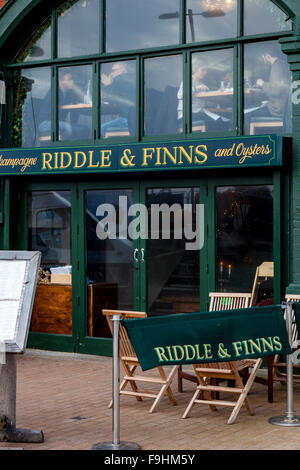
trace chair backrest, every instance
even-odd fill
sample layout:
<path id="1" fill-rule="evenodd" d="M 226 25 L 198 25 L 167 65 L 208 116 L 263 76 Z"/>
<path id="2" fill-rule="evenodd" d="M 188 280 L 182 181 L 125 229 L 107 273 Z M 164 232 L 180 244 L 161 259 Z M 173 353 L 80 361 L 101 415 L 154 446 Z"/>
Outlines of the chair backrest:
<path id="1" fill-rule="evenodd" d="M 285 299 L 288 303 L 288 301 L 294 302 L 296 302 L 300 301 L 300 295 L 298 294 L 286 294 Z"/>
<path id="2" fill-rule="evenodd" d="M 122 318 L 131 319 L 135 318 L 135 319 L 148 317 L 146 316 L 148 315 L 144 312 L 129 311 L 121 310 L 110 310 L 102 309 L 102 313 L 106 318 L 110 331 L 113 337 L 113 327 L 112 318 L 115 314 Z M 120 324 L 119 336 L 119 340 L 120 356 L 127 357 L 135 357 L 136 354 L 129 339 L 126 331 L 124 327 Z"/>
<path id="3" fill-rule="evenodd" d="M 296 347 L 296 344 L 293 344 L 298 341 L 298 331 L 295 317 L 293 311 L 292 318 L 292 345 Z M 286 294 L 285 299 L 288 303 L 289 301 L 293 302 L 299 302 L 300 300 L 300 295 L 298 294 Z"/>
<path id="4" fill-rule="evenodd" d="M 262 264 L 257 267 L 255 276 L 253 284 L 251 297 L 250 306 L 255 306 L 256 299 L 257 295 L 257 290 L 258 286 L 262 279 L 266 280 L 274 277 L 274 263 L 272 262 L 263 262 Z"/>
<path id="5" fill-rule="evenodd" d="M 251 293 L 233 293 L 215 292 L 209 294 L 210 302 L 209 311 L 224 310 L 229 310 L 249 307 L 251 297 Z"/>

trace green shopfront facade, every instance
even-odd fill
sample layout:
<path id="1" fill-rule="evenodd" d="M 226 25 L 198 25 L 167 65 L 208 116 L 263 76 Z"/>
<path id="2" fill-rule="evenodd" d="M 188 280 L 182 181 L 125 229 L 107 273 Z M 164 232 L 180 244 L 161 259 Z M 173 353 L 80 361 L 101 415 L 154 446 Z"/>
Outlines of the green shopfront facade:
<path id="1" fill-rule="evenodd" d="M 28 347 L 106 355 L 111 354 L 111 340 L 100 311 L 104 308 L 146 311 L 149 316 L 204 311 L 208 308 L 209 292 L 251 292 L 257 267 L 264 262 L 274 262 L 274 279 L 257 298 L 257 304 L 280 303 L 286 292 L 300 294 L 300 222 L 298 214 L 300 166 L 299 114 L 300 58 L 300 6 L 296 0 L 277 1 L 263 0 L 170 0 L 149 2 L 140 0 L 76 0 L 61 2 L 15 0 L 7 2 L 0 12 L 0 41 L 1 53 L 0 76 L 1 129 L 0 170 L 1 191 L 0 234 L 1 249 L 25 249 L 42 251 L 42 260 Z M 190 207 L 190 220 L 182 219 L 182 233 L 187 225 L 200 245 L 191 249 L 185 237 L 179 237 L 170 211 L 170 236 L 165 235 L 165 228 L 149 219 L 152 207 Z M 106 235 L 113 227 L 116 231 L 114 238 Z M 109 219 L 108 206 L 116 209 Z M 134 227 L 141 236 L 131 235 Z"/>

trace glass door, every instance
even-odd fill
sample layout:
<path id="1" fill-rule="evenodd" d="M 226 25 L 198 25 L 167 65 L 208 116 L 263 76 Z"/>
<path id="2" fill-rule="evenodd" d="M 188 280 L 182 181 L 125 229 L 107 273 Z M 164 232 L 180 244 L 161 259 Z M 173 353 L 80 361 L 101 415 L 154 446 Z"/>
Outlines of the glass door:
<path id="1" fill-rule="evenodd" d="M 111 335 L 105 318 L 102 314 L 102 309 L 131 310 L 140 310 L 139 268 L 138 255 L 140 248 L 140 243 L 129 236 L 129 228 L 133 218 L 130 214 L 131 209 L 138 200 L 138 186 L 135 182 L 122 185 L 97 183 L 96 184 L 79 184 L 79 205 L 80 209 L 79 220 L 83 222 L 79 224 L 78 252 L 81 269 L 80 274 L 81 283 L 79 287 L 79 295 L 83 302 L 83 307 L 86 313 L 78 318 L 78 330 L 80 335 L 79 348 L 80 352 L 99 350 L 99 338 L 101 338 L 101 351 L 108 352 L 111 347 L 110 341 Z"/>
<path id="2" fill-rule="evenodd" d="M 206 282 L 207 266 L 206 243 L 205 237 L 207 232 L 206 223 L 207 210 L 206 197 L 206 186 L 199 183 L 192 186 L 190 181 L 186 184 L 176 182 L 160 185 L 148 183 L 141 186 L 141 196 L 147 208 L 148 218 L 148 236 L 143 240 L 144 260 L 141 273 L 144 280 L 142 284 L 144 290 L 142 297 L 145 303 L 145 309 L 149 316 L 164 315 L 180 313 L 197 312 L 206 307 Z"/>

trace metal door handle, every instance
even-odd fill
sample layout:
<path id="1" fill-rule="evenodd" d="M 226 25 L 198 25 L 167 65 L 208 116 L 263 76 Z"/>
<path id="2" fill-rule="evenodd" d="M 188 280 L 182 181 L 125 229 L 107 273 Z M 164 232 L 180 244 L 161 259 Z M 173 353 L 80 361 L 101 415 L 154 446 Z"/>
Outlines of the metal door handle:
<path id="1" fill-rule="evenodd" d="M 142 255 L 141 262 L 144 262 L 145 260 L 145 255 L 144 257 L 145 253 L 145 250 L 143 248 L 141 249 Z"/>
<path id="2" fill-rule="evenodd" d="M 137 254 L 139 250 L 137 249 L 135 249 L 134 252 L 134 260 L 137 264 L 139 261 L 137 255 Z"/>

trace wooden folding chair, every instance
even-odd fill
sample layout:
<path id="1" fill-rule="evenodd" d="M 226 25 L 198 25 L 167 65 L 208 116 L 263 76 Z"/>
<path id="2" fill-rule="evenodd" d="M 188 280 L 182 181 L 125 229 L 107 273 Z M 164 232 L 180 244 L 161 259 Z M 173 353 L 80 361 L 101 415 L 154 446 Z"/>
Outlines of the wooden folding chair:
<path id="1" fill-rule="evenodd" d="M 210 300 L 209 311 L 219 311 L 236 309 L 245 308 L 249 307 L 250 303 L 251 295 L 250 293 L 234 293 L 214 292 L 209 294 Z"/>
<path id="2" fill-rule="evenodd" d="M 132 345 L 129 339 L 125 328 L 120 324 L 119 346 L 120 354 L 120 359 L 125 372 L 123 379 L 120 385 L 120 395 L 135 396 L 138 401 L 140 401 L 144 398 L 154 398 L 154 402 L 151 407 L 149 412 L 152 413 L 156 408 L 163 397 L 167 395 L 172 405 L 177 405 L 170 386 L 176 372 L 178 366 L 173 366 L 167 376 L 162 366 L 157 367 L 160 378 L 144 374 L 136 375 L 136 370 L 140 365 Z M 113 335 L 113 327 L 111 319 L 112 319 L 113 315 L 118 315 L 123 318 L 130 319 L 144 318 L 147 316 L 145 312 L 125 311 L 115 310 L 102 310 L 103 315 L 105 315 L 112 335 Z M 138 387 L 137 382 L 143 382 L 149 384 L 153 384 L 160 387 L 158 391 L 148 390 L 140 390 Z M 132 390 L 124 390 L 128 384 Z M 112 407 L 112 402 L 110 402 L 109 407 Z"/>
<path id="3" fill-rule="evenodd" d="M 255 276 L 252 289 L 251 299 L 250 303 L 250 307 L 252 307 L 256 306 L 256 304 L 258 288 L 261 282 L 265 280 L 272 279 L 274 276 L 274 263 L 272 262 L 263 262 L 262 264 L 257 267 Z"/>
<path id="4" fill-rule="evenodd" d="M 272 381 L 279 381 L 283 384 L 285 384 L 287 379 L 286 374 L 286 369 L 287 365 L 280 355 L 276 355 L 273 362 L 272 367 L 273 373 L 272 377 Z M 292 349 L 295 351 L 298 347 L 298 333 L 295 316 L 293 312 L 292 323 Z M 300 295 L 294 295 L 290 294 L 285 297 L 286 301 L 296 302 L 300 302 Z M 293 382 L 300 383 L 300 374 L 293 374 Z M 293 364 L 293 370 L 300 370 L 300 364 Z M 272 392 L 273 394 L 273 387 Z"/>
<path id="5" fill-rule="evenodd" d="M 247 396 L 253 383 L 258 370 L 262 362 L 262 359 L 250 360 L 231 362 L 193 365 L 199 383 L 193 396 L 182 417 L 186 418 L 195 404 L 205 404 L 209 405 L 212 411 L 216 411 L 216 406 L 221 406 L 234 407 L 227 424 L 233 424 L 242 406 L 245 405 L 250 415 L 254 414 L 250 406 Z M 229 393 L 238 395 L 238 400 L 221 400 L 213 398 L 212 393 Z M 244 385 L 240 375 L 241 371 L 250 367 L 251 365 L 253 368 L 245 384 Z M 235 386 L 221 386 L 220 383 L 225 380 L 228 381 L 233 381 Z M 214 379 L 214 384 L 211 383 Z"/>
<path id="6" fill-rule="evenodd" d="M 214 292 L 209 294 L 210 302 L 209 311 L 228 310 L 234 309 L 245 308 L 249 307 L 251 297 L 251 293 L 226 293 Z M 197 383 L 197 379 L 195 375 L 189 373 L 182 370 L 182 366 L 179 366 L 178 371 L 178 391 L 181 392 L 183 391 L 182 383 L 182 379 L 190 380 L 191 381 Z"/>

